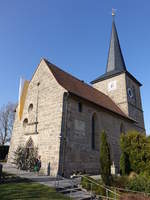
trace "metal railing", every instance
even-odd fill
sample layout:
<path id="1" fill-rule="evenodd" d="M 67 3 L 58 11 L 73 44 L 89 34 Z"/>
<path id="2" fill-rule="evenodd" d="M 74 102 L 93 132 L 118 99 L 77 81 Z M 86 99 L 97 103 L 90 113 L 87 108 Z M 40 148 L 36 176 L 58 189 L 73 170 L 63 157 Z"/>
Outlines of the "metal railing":
<path id="1" fill-rule="evenodd" d="M 114 187 L 115 191 L 114 191 L 110 189 L 106 186 L 104 186 L 100 184 L 93 180 L 92 180 L 86 176 L 82 175 L 79 176 L 86 179 L 91 183 L 91 196 L 95 196 L 93 195 L 94 191 L 92 189 L 92 184 L 94 184 L 101 188 L 105 189 L 106 191 L 106 196 L 100 195 L 96 195 L 99 197 L 104 198 L 110 200 L 108 199 L 113 200 L 117 200 L 118 198 L 116 197 L 120 197 L 120 194 L 117 193 L 115 188 Z M 113 197 L 109 197 L 109 193 L 113 194 L 115 196 Z"/>
<path id="2" fill-rule="evenodd" d="M 140 194 L 146 196 L 150 196 L 150 193 L 146 193 L 141 191 L 140 193 L 140 191 L 136 191 L 128 189 L 121 188 L 115 187 L 110 187 L 116 190 L 117 191 L 121 191 L 125 193 L 129 193 L 128 192 L 136 194 Z"/>

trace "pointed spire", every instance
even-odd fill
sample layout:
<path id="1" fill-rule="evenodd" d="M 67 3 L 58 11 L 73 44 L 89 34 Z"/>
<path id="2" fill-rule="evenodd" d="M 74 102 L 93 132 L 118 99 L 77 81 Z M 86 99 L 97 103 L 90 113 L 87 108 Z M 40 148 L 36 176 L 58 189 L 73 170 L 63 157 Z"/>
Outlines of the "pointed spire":
<path id="1" fill-rule="evenodd" d="M 113 77 L 122 73 L 125 73 L 134 81 L 140 86 L 142 85 L 134 76 L 127 71 L 123 57 L 121 50 L 119 41 L 117 31 L 115 24 L 115 10 L 117 9 L 112 9 L 112 19 L 113 17 L 112 24 L 112 30 L 110 44 L 108 57 L 106 69 L 106 72 L 102 75 L 95 79 L 96 80 L 91 81 L 91 84 L 94 84 L 109 78 Z"/>
<path id="2" fill-rule="evenodd" d="M 107 65 L 106 69 L 106 73 L 113 71 L 126 71 L 126 67 L 125 64 L 121 50 L 119 41 L 117 32 L 115 24 L 115 19 L 114 21 L 115 13 L 113 9 L 112 11 L 112 15 L 113 19 L 112 24 L 112 29 L 110 45 L 109 50 Z"/>

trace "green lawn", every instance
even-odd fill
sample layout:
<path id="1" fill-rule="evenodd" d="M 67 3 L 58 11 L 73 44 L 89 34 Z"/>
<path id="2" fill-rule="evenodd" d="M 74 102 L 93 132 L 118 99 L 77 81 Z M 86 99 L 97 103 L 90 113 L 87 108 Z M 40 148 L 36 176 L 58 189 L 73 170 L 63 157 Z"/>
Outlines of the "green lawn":
<path id="1" fill-rule="evenodd" d="M 3 183 L 0 183 L 0 200 L 26 200 L 30 199 L 35 200 L 67 200 L 71 199 L 63 196 L 65 195 L 62 195 L 56 192 L 55 189 L 49 188 L 51 187 L 46 186 L 33 182 L 30 181 L 26 179 L 22 179 L 18 177 L 16 177 L 12 175 L 5 175 L 5 178 Z"/>

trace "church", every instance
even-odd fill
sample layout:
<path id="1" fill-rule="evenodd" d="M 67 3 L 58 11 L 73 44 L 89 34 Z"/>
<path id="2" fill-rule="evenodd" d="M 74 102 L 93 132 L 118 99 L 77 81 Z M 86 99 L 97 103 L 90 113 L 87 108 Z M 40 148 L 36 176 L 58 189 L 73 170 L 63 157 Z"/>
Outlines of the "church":
<path id="1" fill-rule="evenodd" d="M 145 134 L 145 128 L 140 91 L 141 83 L 127 70 L 122 53 L 118 36 L 114 19 L 112 20 L 112 29 L 108 57 L 105 74 L 99 76 L 88 84 L 81 80 L 64 71 L 55 65 L 51 63 L 46 59 L 42 59 L 28 84 L 23 88 L 22 97 L 22 112 L 18 116 L 19 108 L 19 103 L 16 110 L 16 114 L 13 129 L 8 158 L 8 163 L 13 163 L 14 152 L 19 145 L 25 145 L 31 147 L 38 147 L 39 154 L 42 162 L 41 173 L 47 174 L 49 167 L 51 176 L 55 176 L 58 174 L 66 176 L 70 176 L 75 171 L 79 171 L 91 174 L 99 174 L 100 168 L 99 157 L 100 135 L 103 130 L 106 132 L 111 151 L 111 160 L 115 167 L 117 173 L 119 173 L 119 163 L 121 152 L 119 142 L 121 133 L 125 133 L 131 130 L 136 130 Z"/>

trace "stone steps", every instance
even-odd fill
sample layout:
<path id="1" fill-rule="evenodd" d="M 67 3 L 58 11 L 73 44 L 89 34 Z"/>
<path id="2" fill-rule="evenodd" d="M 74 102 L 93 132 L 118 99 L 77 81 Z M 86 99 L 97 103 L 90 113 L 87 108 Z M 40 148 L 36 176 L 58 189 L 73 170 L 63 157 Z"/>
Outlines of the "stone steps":
<path id="1" fill-rule="evenodd" d="M 91 194 L 88 192 L 84 191 L 79 187 L 75 185 L 71 186 L 64 187 L 58 188 L 55 189 L 60 193 L 64 194 L 64 195 L 74 199 L 77 200 L 91 200 L 92 198 L 91 199 Z"/>
<path id="2" fill-rule="evenodd" d="M 72 189 L 65 189 L 61 191 L 58 191 L 63 194 L 68 194 L 73 193 L 78 191 L 82 191 L 83 190 L 76 188 L 78 189 L 74 189 L 70 188 Z"/>

